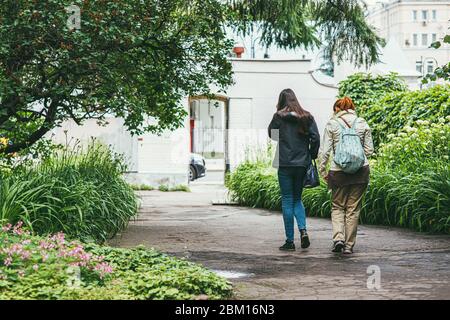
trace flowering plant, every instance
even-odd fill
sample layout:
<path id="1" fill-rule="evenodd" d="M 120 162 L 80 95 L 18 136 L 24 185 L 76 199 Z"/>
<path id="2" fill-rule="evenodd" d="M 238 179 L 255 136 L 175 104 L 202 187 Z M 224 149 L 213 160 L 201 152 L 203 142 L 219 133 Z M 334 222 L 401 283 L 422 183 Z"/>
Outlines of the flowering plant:
<path id="1" fill-rule="evenodd" d="M 388 136 L 389 142 L 382 144 L 378 153 L 377 162 L 377 166 L 382 168 L 393 169 L 397 171 L 412 172 L 423 172 L 432 169 L 436 169 L 442 166 L 448 166 L 450 154 L 450 115 L 445 118 L 442 118 L 435 122 L 424 120 L 417 120 L 414 126 L 407 126 L 396 135 L 392 134 Z"/>
<path id="2" fill-rule="evenodd" d="M 45 264 L 54 264 L 58 265 L 62 268 L 79 268 L 82 275 L 92 278 L 97 277 L 100 281 L 113 272 L 113 268 L 104 261 L 104 257 L 95 255 L 86 251 L 83 245 L 76 241 L 66 241 L 64 233 L 59 233 L 45 237 L 36 237 L 31 235 L 30 232 L 23 228 L 23 223 L 20 222 L 15 225 L 7 224 L 0 229 L 0 241 L 3 245 L 0 249 L 0 280 L 6 280 L 7 277 L 17 278 L 23 277 L 37 271 Z"/>

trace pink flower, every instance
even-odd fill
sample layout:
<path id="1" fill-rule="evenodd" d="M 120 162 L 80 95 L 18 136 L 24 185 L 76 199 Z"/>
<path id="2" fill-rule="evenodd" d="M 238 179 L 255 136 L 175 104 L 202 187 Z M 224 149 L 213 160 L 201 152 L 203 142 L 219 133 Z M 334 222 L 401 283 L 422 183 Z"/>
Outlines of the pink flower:
<path id="1" fill-rule="evenodd" d="M 33 268 L 34 271 L 37 271 L 39 268 L 40 267 L 36 264 L 34 264 L 32 268 Z"/>
<path id="2" fill-rule="evenodd" d="M 24 260 L 28 260 L 31 256 L 31 252 L 26 250 L 25 250 L 21 252 L 21 258 Z"/>
<path id="3" fill-rule="evenodd" d="M 13 226 L 9 223 L 5 225 L 0 229 L 4 232 L 8 232 L 12 227 Z"/>
<path id="4" fill-rule="evenodd" d="M 10 266 L 12 263 L 12 259 L 10 256 L 8 257 L 4 260 L 4 265 L 6 266 Z"/>
<path id="5" fill-rule="evenodd" d="M 60 232 L 57 233 L 50 237 L 50 240 L 57 243 L 60 246 L 65 244 L 65 237 L 64 233 Z"/>
<path id="6" fill-rule="evenodd" d="M 13 233 L 20 236 L 21 235 L 24 233 L 24 230 L 22 229 L 23 223 L 24 222 L 20 221 L 13 227 Z"/>
<path id="7" fill-rule="evenodd" d="M 16 243 L 11 246 L 12 247 L 6 248 L 3 251 L 9 255 L 17 254 L 21 254 L 23 250 L 23 248 L 22 244 Z"/>
<path id="8" fill-rule="evenodd" d="M 98 264 L 94 267 L 94 270 L 100 273 L 100 278 L 103 278 L 106 274 L 110 274 L 113 272 L 113 268 L 107 263 L 103 262 Z"/>

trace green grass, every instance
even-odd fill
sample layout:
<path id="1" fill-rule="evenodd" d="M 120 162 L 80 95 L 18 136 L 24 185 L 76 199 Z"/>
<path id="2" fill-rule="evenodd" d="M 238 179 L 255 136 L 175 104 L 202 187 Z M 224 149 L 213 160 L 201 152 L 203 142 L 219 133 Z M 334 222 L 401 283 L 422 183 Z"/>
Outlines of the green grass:
<path id="1" fill-rule="evenodd" d="M 190 188 L 188 186 L 184 185 L 178 185 L 171 187 L 170 187 L 167 185 L 160 185 L 158 188 L 159 191 L 164 192 L 191 192 Z"/>
<path id="2" fill-rule="evenodd" d="M 138 204 L 137 198 L 132 189 L 122 178 L 123 167 L 120 157 L 115 156 L 107 147 L 97 144 L 92 144 L 85 150 L 78 148 L 56 153 L 42 162 L 30 167 L 16 169 L 0 178 L 0 220 L 3 224 L 7 222 L 14 223 L 22 221 L 34 232 L 40 234 L 52 233 L 62 231 L 71 237 L 88 241 L 102 242 L 112 237 L 126 227 L 130 219 L 136 215 Z"/>
<path id="3" fill-rule="evenodd" d="M 138 191 L 151 191 L 155 190 L 155 188 L 149 185 L 143 184 L 130 184 L 130 186 L 133 190 Z"/>

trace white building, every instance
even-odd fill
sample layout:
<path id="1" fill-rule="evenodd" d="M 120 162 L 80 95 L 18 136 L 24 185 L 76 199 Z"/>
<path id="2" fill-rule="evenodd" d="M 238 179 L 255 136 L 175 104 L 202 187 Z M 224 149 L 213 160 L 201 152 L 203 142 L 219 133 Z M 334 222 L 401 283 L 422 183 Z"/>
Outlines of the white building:
<path id="1" fill-rule="evenodd" d="M 380 36 L 386 39 L 395 39 L 411 63 L 421 75 L 433 72 L 436 67 L 446 64 L 450 61 L 450 45 L 444 45 L 438 49 L 430 48 L 431 44 L 437 41 L 442 40 L 445 35 L 449 33 L 450 5 L 450 1 L 446 0 L 393 0 L 383 2 L 379 1 L 376 5 L 372 6 L 367 18 L 369 23 L 376 27 Z"/>
<path id="2" fill-rule="evenodd" d="M 323 77 L 313 72 L 311 60 L 299 60 L 287 59 L 283 60 L 265 59 L 232 59 L 235 83 L 227 91 L 226 95 L 219 96 L 213 101 L 209 101 L 202 97 L 190 97 L 181 102 L 189 112 L 183 128 L 159 136 L 148 134 L 133 137 L 125 130 L 121 119 L 111 118 L 107 127 L 99 127 L 95 121 L 87 121 L 81 128 L 72 122 L 68 122 L 54 132 L 56 141 L 64 142 L 67 137 L 87 141 L 92 137 L 96 137 L 119 152 L 124 153 L 130 164 L 129 181 L 136 183 L 143 183 L 157 186 L 163 184 L 188 184 L 188 165 L 191 151 L 202 154 L 208 159 L 208 164 L 224 173 L 226 169 L 233 169 L 250 154 L 266 149 L 269 142 L 267 135 L 267 127 L 275 111 L 279 93 L 287 87 L 295 91 L 301 104 L 314 115 L 321 131 L 332 112 L 332 106 L 338 93 L 336 88 L 323 82 Z"/>

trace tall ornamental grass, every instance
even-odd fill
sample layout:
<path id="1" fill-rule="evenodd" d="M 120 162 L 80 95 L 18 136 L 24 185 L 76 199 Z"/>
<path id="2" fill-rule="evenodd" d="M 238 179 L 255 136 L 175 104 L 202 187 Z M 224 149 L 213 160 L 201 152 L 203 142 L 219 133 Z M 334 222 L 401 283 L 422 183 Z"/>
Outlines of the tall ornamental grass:
<path id="1" fill-rule="evenodd" d="M 414 127 L 407 127 L 398 135 L 392 135 L 389 143 L 382 145 L 371 168 L 371 182 L 364 198 L 360 219 L 362 223 L 405 227 L 420 231 L 425 231 L 450 234 L 450 164 L 449 160 L 450 152 L 450 117 L 434 123 L 426 121 L 418 121 Z M 276 171 L 265 162 L 256 163 L 246 163 L 240 166 L 228 177 L 227 184 L 233 200 L 243 205 L 274 210 L 281 210 L 281 200 Z M 331 214 L 331 194 L 324 182 L 317 188 L 304 190 L 303 201 L 309 216 L 329 218 Z"/>
<path id="2" fill-rule="evenodd" d="M 426 231 L 450 234 L 450 172 L 448 168 L 424 174 L 410 175 L 404 176 L 383 171 L 372 170 L 370 185 L 366 193 L 360 218 L 362 223 L 394 226 L 410 228 L 419 231 Z M 232 199 L 241 205 L 272 210 L 281 210 L 281 198 L 275 170 L 255 165 L 245 164 L 230 175 L 227 185 L 231 193 Z M 303 190 L 303 201 L 309 216 L 329 218 L 331 214 L 331 195 L 323 181 L 321 187 Z"/>
<path id="3" fill-rule="evenodd" d="M 124 168 L 121 158 L 115 155 L 105 146 L 93 143 L 84 149 L 80 147 L 57 152 L 41 162 L 31 166 L 17 168 L 8 174 L 4 174 L 0 181 L 0 222 L 5 223 L 15 223 L 22 220 L 33 232 L 40 234 L 54 233 L 61 231 L 74 238 L 91 241 L 102 242 L 112 237 L 126 227 L 130 218 L 136 215 L 138 203 L 133 191 L 129 185 L 123 180 L 122 175 Z"/>

